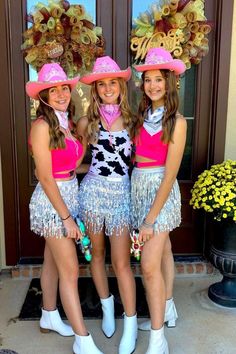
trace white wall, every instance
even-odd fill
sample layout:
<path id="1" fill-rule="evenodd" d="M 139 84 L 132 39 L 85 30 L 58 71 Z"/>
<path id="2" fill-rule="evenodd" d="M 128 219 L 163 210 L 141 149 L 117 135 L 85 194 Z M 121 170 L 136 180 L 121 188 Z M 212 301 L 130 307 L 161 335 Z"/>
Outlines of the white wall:
<path id="1" fill-rule="evenodd" d="M 225 155 L 225 159 L 229 159 L 236 160 L 236 67 L 235 63 L 236 53 L 236 4 L 234 1 L 233 27 L 232 33 L 231 50 L 231 57 L 230 72 L 229 93 L 228 102 L 227 123 L 226 134 Z"/>
<path id="2" fill-rule="evenodd" d="M 5 267 L 6 263 L 5 256 L 5 243 L 4 230 L 4 226 L 3 209 L 3 202 L 2 183 L 2 179 L 1 160 L 1 150 L 0 153 L 0 272 L 2 268 Z"/>

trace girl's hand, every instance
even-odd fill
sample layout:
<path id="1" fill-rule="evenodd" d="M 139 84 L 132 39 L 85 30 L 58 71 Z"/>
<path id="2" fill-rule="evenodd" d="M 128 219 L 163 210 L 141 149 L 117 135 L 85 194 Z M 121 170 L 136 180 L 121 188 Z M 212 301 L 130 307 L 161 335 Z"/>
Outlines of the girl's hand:
<path id="1" fill-rule="evenodd" d="M 139 238 L 138 236 L 139 242 L 145 242 L 150 240 L 154 235 L 154 231 L 152 226 L 149 227 L 141 225 L 140 229 L 139 230 Z"/>
<path id="2" fill-rule="evenodd" d="M 68 238 L 72 238 L 76 240 L 76 241 L 82 238 L 82 235 L 79 228 L 75 222 L 72 217 L 67 218 L 69 219 L 63 220 L 63 223 L 66 230 L 66 237 Z"/>

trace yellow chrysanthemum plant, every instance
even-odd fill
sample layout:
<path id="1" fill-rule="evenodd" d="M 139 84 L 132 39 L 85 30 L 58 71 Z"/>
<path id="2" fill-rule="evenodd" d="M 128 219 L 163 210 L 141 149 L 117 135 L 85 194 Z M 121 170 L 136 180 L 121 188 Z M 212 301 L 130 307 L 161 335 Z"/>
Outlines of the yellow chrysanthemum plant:
<path id="1" fill-rule="evenodd" d="M 231 160 L 227 160 L 219 164 L 213 165 L 207 170 L 205 170 L 200 174 L 191 191 L 192 197 L 190 201 L 190 205 L 192 205 L 194 209 L 202 209 L 207 212 L 212 214 L 212 215 L 216 221 L 228 220 L 231 221 L 236 222 L 236 161 Z"/>

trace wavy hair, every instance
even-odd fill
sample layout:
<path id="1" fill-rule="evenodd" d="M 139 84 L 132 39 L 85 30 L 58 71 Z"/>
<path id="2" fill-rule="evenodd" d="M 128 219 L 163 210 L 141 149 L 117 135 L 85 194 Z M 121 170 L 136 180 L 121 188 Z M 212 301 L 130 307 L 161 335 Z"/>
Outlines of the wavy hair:
<path id="1" fill-rule="evenodd" d="M 179 97 L 177 87 L 177 80 L 176 76 L 172 71 L 168 70 L 161 69 L 160 71 L 162 76 L 165 80 L 166 89 L 166 93 L 164 98 L 164 102 L 165 110 L 162 125 L 163 129 L 163 133 L 161 139 L 165 143 L 169 143 L 172 139 L 173 134 L 176 121 L 176 114 L 178 110 L 179 106 Z M 135 125 L 133 134 L 138 135 L 141 128 L 147 115 L 147 111 L 152 103 L 151 99 L 144 93 L 144 87 L 145 71 L 142 75 L 142 83 L 140 88 L 143 92 L 143 95 L 139 105 L 138 111 L 137 120 Z"/>
<path id="2" fill-rule="evenodd" d="M 36 113 L 37 118 L 41 118 L 48 123 L 49 127 L 49 133 L 50 139 L 49 148 L 50 150 L 55 149 L 62 148 L 62 149 L 66 147 L 65 142 L 65 135 L 60 129 L 59 121 L 55 113 L 54 114 L 54 109 L 46 104 L 47 102 L 48 104 L 49 89 L 45 89 L 40 92 L 40 98 L 42 98 L 38 101 L 40 102 L 38 107 Z M 72 119 L 75 111 L 75 108 L 71 101 L 67 109 L 68 113 L 69 126 L 73 135 L 75 135 L 75 124 Z"/>
<path id="3" fill-rule="evenodd" d="M 99 123 L 101 119 L 101 115 L 100 114 L 98 105 L 102 103 L 97 91 L 97 85 L 96 81 L 91 85 L 90 100 L 90 104 L 88 108 L 87 115 L 88 121 L 87 134 L 87 138 L 89 143 L 94 143 L 97 141 L 99 134 Z M 127 85 L 123 78 L 117 78 L 120 86 L 120 92 L 119 101 L 121 112 L 123 118 L 124 124 L 125 129 L 127 129 L 132 139 L 134 130 L 133 127 L 133 123 L 134 117 L 129 105 L 127 95 L 128 97 L 127 89 Z"/>

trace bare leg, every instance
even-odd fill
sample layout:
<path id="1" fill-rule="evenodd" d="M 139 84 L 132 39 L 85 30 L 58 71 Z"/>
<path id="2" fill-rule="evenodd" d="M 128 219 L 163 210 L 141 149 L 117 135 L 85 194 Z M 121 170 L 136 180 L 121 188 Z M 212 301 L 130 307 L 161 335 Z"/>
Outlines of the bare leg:
<path id="1" fill-rule="evenodd" d="M 142 271 L 147 295 L 147 299 L 151 320 L 152 329 L 159 329 L 163 326 L 166 297 L 165 283 L 161 269 L 161 265 L 164 246 L 168 236 L 168 233 L 160 233 L 145 243 L 142 254 L 141 263 Z"/>
<path id="2" fill-rule="evenodd" d="M 44 255 L 44 260 L 42 268 L 41 277 L 42 278 L 40 278 L 43 297 L 43 308 L 48 311 L 52 311 L 56 309 L 57 292 L 58 288 L 58 278 L 59 280 L 57 268 L 53 258 L 53 256 L 46 242 L 45 244 Z"/>
<path id="3" fill-rule="evenodd" d="M 105 245 L 104 232 L 101 232 L 97 234 L 88 233 L 91 240 L 92 246 L 92 255 L 91 268 L 91 272 L 96 289 L 100 298 L 104 299 L 109 297 L 109 293 L 108 282 L 105 267 Z"/>
<path id="4" fill-rule="evenodd" d="M 174 260 L 172 252 L 170 239 L 169 236 L 166 240 L 164 247 L 163 253 L 161 266 L 162 272 L 164 278 L 166 290 L 166 298 L 167 300 L 173 297 L 173 287 L 175 272 L 174 264 Z"/>
<path id="5" fill-rule="evenodd" d="M 51 238 L 47 238 L 46 242 L 53 256 L 56 265 L 58 270 L 59 278 L 59 287 L 62 304 L 68 319 L 71 324 L 73 329 L 76 334 L 83 336 L 87 336 L 87 331 L 84 322 L 80 302 L 78 290 L 78 284 L 79 268 L 75 245 L 74 240 L 72 239 L 60 238 L 62 239 Z"/>
<path id="6" fill-rule="evenodd" d="M 123 306 L 124 306 L 125 314 L 128 316 L 134 316 L 136 313 L 136 301 L 135 282 L 133 273 L 130 266 L 130 237 L 127 229 L 121 236 L 114 235 L 110 236 L 111 251 L 111 255 L 112 265 L 117 278 L 119 290 Z"/>

